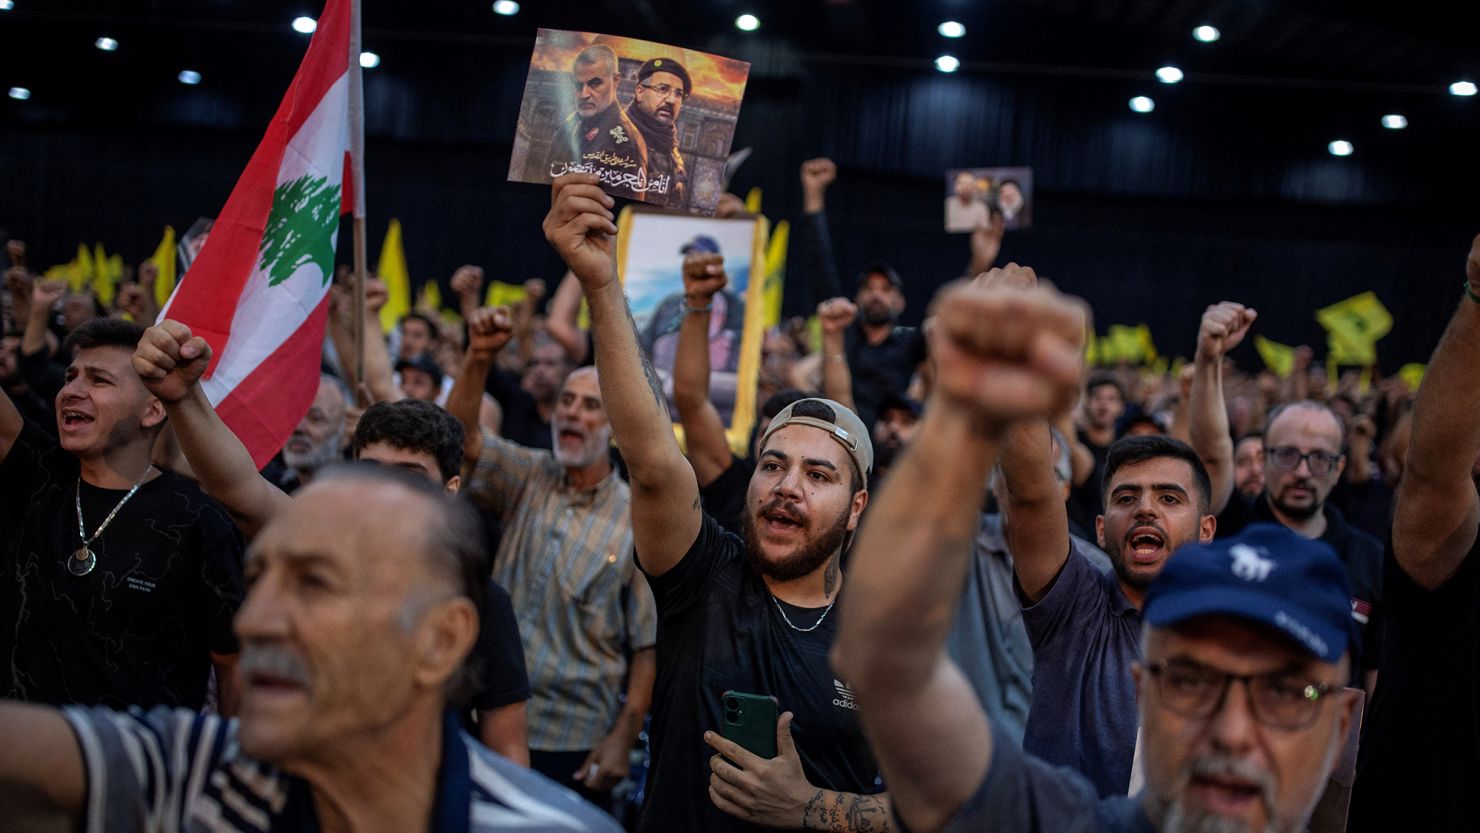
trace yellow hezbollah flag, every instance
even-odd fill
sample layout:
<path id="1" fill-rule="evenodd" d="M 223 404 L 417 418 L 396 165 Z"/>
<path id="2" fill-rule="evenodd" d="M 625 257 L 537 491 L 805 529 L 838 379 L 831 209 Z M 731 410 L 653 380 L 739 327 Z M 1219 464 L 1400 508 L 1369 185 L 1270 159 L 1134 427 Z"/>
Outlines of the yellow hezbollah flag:
<path id="1" fill-rule="evenodd" d="M 81 291 L 86 284 L 94 280 L 95 273 L 93 259 L 85 244 L 79 243 L 77 254 L 72 264 L 74 269 L 68 276 L 71 291 Z"/>
<path id="2" fill-rule="evenodd" d="M 1368 291 L 1316 311 L 1316 319 L 1328 332 L 1333 360 L 1341 364 L 1371 365 L 1376 361 L 1375 344 L 1392 329 L 1393 318 L 1374 293 Z"/>
<path id="3" fill-rule="evenodd" d="M 776 327 L 780 324 L 783 298 L 787 248 L 789 236 L 789 223 L 783 220 L 777 224 L 768 242 L 764 266 L 763 303 L 763 313 L 762 324 L 765 329 Z"/>
<path id="4" fill-rule="evenodd" d="M 376 270 L 378 277 L 386 284 L 388 297 L 379 314 L 382 331 L 389 334 L 400 320 L 411 309 L 411 292 L 409 275 L 405 257 L 401 225 L 398 219 L 392 218 L 384 239 Z"/>
<path id="5" fill-rule="evenodd" d="M 1328 348 L 1327 365 L 1333 367 L 1340 365 L 1366 367 L 1376 363 L 1375 342 L 1353 341 L 1331 330 L 1328 334 Z"/>
<path id="6" fill-rule="evenodd" d="M 422 311 L 436 313 L 443 308 L 439 284 L 434 280 L 429 280 L 424 283 L 416 307 Z"/>
<path id="7" fill-rule="evenodd" d="M 1288 378 L 1293 369 L 1295 348 L 1290 346 L 1273 341 L 1261 335 L 1255 335 L 1254 343 L 1257 351 L 1267 368 L 1281 378 Z"/>
<path id="8" fill-rule="evenodd" d="M 745 209 L 747 213 L 754 214 L 760 214 L 762 203 L 762 190 L 758 187 L 753 187 L 748 193 L 745 202 Z"/>
<path id="9" fill-rule="evenodd" d="M 1104 363 L 1110 364 L 1122 362 L 1136 364 L 1154 361 L 1157 354 L 1148 326 L 1144 324 L 1135 326 L 1119 325 L 1111 325 L 1107 334 L 1100 342 L 1101 358 Z"/>
<path id="10" fill-rule="evenodd" d="M 109 268 L 109 260 L 101 244 L 97 243 L 94 247 L 92 283 L 95 295 L 100 303 L 105 307 L 110 307 L 114 300 L 116 284 L 112 279 Z"/>
<path id="11" fill-rule="evenodd" d="M 1404 365 L 1399 371 L 1399 376 L 1411 391 L 1416 391 L 1419 387 L 1426 371 L 1426 365 L 1421 363 L 1410 363 Z"/>
<path id="12" fill-rule="evenodd" d="M 492 307 L 505 306 L 511 307 L 525 300 L 528 295 L 523 285 L 517 285 L 495 280 L 491 281 L 485 293 L 484 306 Z"/>
<path id="13" fill-rule="evenodd" d="M 161 241 L 150 259 L 158 271 L 154 287 L 155 302 L 159 308 L 163 309 L 174 289 L 177 281 L 176 268 L 176 233 L 172 226 L 166 225 Z"/>

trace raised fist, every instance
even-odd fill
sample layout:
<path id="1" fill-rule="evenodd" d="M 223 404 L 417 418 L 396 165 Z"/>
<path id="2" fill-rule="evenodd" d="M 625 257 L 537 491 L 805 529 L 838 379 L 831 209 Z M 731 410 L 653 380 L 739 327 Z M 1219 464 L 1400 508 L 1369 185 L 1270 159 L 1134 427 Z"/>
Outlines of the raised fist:
<path id="1" fill-rule="evenodd" d="M 804 189 L 816 191 L 824 190 L 836 180 L 837 169 L 835 163 L 830 159 L 824 157 L 808 160 L 801 165 L 801 179 Z"/>
<path id="2" fill-rule="evenodd" d="M 147 329 L 136 348 L 132 361 L 134 368 L 149 391 L 166 404 L 175 404 L 187 398 L 195 388 L 208 365 L 212 354 L 211 349 L 204 339 L 194 336 L 187 326 L 173 320 L 167 320 Z"/>
<path id="3" fill-rule="evenodd" d="M 544 279 L 533 278 L 525 281 L 523 285 L 526 297 L 530 303 L 536 303 L 547 295 L 547 287 Z"/>
<path id="4" fill-rule="evenodd" d="M 1012 422 L 1027 419 L 1052 419 L 1071 408 L 1078 396 L 1083 373 L 1083 343 L 1087 318 L 1084 304 L 1045 287 L 1025 289 L 1002 286 L 990 288 L 973 283 L 956 282 L 941 290 L 934 303 L 935 314 L 928 335 L 935 371 L 935 397 L 941 405 L 968 413 L 987 433 L 998 432 Z"/>
<path id="5" fill-rule="evenodd" d="M 614 200 L 600 189 L 598 177 L 593 174 L 574 173 L 561 176 L 552 182 L 552 206 L 543 223 L 543 230 L 547 240 L 562 258 L 580 283 L 584 292 L 589 293 L 609 285 L 616 280 L 615 255 L 615 236 L 617 229 L 613 212 Z"/>
<path id="6" fill-rule="evenodd" d="M 484 272 L 479 266 L 465 265 L 456 269 L 450 281 L 453 292 L 464 300 L 471 298 L 476 302 L 484 277 Z"/>
<path id="7" fill-rule="evenodd" d="M 24 241 L 12 239 L 7 242 L 6 247 L 6 251 L 12 266 L 19 267 L 24 267 L 26 264 L 26 245 Z"/>
<path id="8" fill-rule="evenodd" d="M 151 260 L 146 260 L 139 264 L 137 272 L 138 279 L 138 283 L 148 288 L 152 288 L 157 279 L 159 271 L 158 265 Z"/>
<path id="9" fill-rule="evenodd" d="M 148 306 L 152 298 L 150 290 L 138 283 L 130 283 L 122 286 L 119 290 L 116 302 L 117 309 L 128 314 L 133 321 L 140 324 L 146 323 Z"/>
<path id="10" fill-rule="evenodd" d="M 35 284 L 32 294 L 33 305 L 39 305 L 49 309 L 64 296 L 68 287 L 67 282 L 63 280 L 45 280 Z"/>
<path id="11" fill-rule="evenodd" d="M 684 293 L 688 299 L 701 301 L 698 306 L 706 305 L 711 298 L 726 286 L 728 278 L 723 265 L 723 256 L 717 253 L 700 253 L 687 255 L 683 262 L 683 271 Z"/>
<path id="12" fill-rule="evenodd" d="M 854 322 L 858 310 L 852 301 L 844 297 L 835 297 L 824 301 L 817 307 L 817 314 L 822 331 L 825 335 L 840 334 Z"/>
<path id="13" fill-rule="evenodd" d="M 513 334 L 512 317 L 508 308 L 502 306 L 479 308 L 467 318 L 468 336 L 468 352 L 481 358 L 491 359 L 509 342 Z"/>
<path id="14" fill-rule="evenodd" d="M 976 276 L 972 284 L 986 289 L 1001 288 L 1007 288 L 1023 290 L 1034 289 L 1038 284 L 1038 277 L 1032 267 L 1020 266 L 1014 262 L 1010 262 L 1006 266 L 993 268 Z"/>
<path id="15" fill-rule="evenodd" d="M 1198 337 L 1197 356 L 1207 359 L 1219 359 L 1243 341 L 1257 316 L 1257 312 L 1238 303 L 1225 301 L 1208 307 L 1203 315 Z"/>
<path id="16" fill-rule="evenodd" d="M 388 287 L 382 279 L 367 277 L 365 284 L 365 309 L 367 316 L 377 316 L 388 300 Z"/>

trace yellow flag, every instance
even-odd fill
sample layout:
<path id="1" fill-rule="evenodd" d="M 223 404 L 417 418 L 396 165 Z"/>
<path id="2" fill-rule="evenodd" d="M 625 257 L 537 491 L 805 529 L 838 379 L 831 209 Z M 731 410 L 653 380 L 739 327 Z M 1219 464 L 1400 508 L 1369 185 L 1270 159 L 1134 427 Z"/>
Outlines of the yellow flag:
<path id="1" fill-rule="evenodd" d="M 1092 330 L 1086 333 L 1085 348 L 1085 357 L 1086 365 L 1091 367 L 1100 365 L 1102 362 L 1102 352 L 1097 335 Z"/>
<path id="2" fill-rule="evenodd" d="M 491 281 L 485 293 L 484 306 L 494 307 L 499 306 L 512 306 L 523 301 L 527 297 L 527 293 L 523 285 L 511 284 L 496 280 Z"/>
<path id="3" fill-rule="evenodd" d="M 783 220 L 776 225 L 768 241 L 764 266 L 763 303 L 762 328 L 769 329 L 780 324 L 783 299 L 787 248 L 789 237 L 789 223 Z"/>
<path id="4" fill-rule="evenodd" d="M 1136 326 L 1137 335 L 1140 341 L 1141 353 L 1141 362 L 1153 363 L 1158 357 L 1158 353 L 1153 340 L 1151 332 L 1147 324 L 1142 323 Z"/>
<path id="5" fill-rule="evenodd" d="M 1256 335 L 1254 341 L 1256 349 L 1267 368 L 1281 378 L 1286 378 L 1291 374 L 1294 362 L 1295 348 L 1290 346 L 1273 341 L 1261 335 Z"/>
<path id="6" fill-rule="evenodd" d="M 94 245 L 93 266 L 93 279 L 92 283 L 95 296 L 104 307 L 111 307 L 116 293 L 116 284 L 110 272 L 109 259 L 100 243 Z"/>
<path id="7" fill-rule="evenodd" d="M 1150 340 L 1149 329 L 1144 324 L 1133 327 L 1125 325 L 1111 325 L 1101 348 L 1104 352 L 1107 342 L 1110 356 L 1101 356 L 1108 363 L 1122 363 L 1139 364 L 1155 358 L 1155 349 Z"/>
<path id="8" fill-rule="evenodd" d="M 162 310 L 176 286 L 176 233 L 172 226 L 166 225 L 161 240 L 150 260 L 155 265 L 157 272 L 154 289 L 155 302 Z"/>
<path id="9" fill-rule="evenodd" d="M 1399 371 L 1399 376 L 1411 391 L 1417 391 L 1423 379 L 1426 369 L 1426 365 L 1421 363 L 1410 363 L 1404 365 Z"/>
<path id="10" fill-rule="evenodd" d="M 408 269 L 406 264 L 401 225 L 397 218 L 390 221 L 376 268 L 377 275 L 387 286 L 388 297 L 379 314 L 382 331 L 388 333 L 394 329 L 400 320 L 411 308 L 411 293 Z"/>
<path id="11" fill-rule="evenodd" d="M 745 208 L 748 214 L 760 214 L 762 202 L 762 190 L 758 187 L 753 187 L 748 193 L 745 202 Z"/>
<path id="12" fill-rule="evenodd" d="M 434 280 L 429 280 L 424 283 L 416 307 L 420 310 L 435 313 L 443 309 L 443 304 L 439 284 Z"/>
<path id="13" fill-rule="evenodd" d="M 1332 353 L 1338 356 L 1337 363 L 1367 366 L 1376 362 L 1375 344 L 1392 329 L 1393 318 L 1374 293 L 1368 291 L 1316 311 L 1316 319 L 1328 332 Z"/>
<path id="14" fill-rule="evenodd" d="M 77 255 L 72 264 L 73 268 L 68 277 L 71 290 L 75 292 L 83 289 L 86 284 L 94 280 L 94 267 L 92 255 L 88 251 L 86 245 L 79 243 Z"/>

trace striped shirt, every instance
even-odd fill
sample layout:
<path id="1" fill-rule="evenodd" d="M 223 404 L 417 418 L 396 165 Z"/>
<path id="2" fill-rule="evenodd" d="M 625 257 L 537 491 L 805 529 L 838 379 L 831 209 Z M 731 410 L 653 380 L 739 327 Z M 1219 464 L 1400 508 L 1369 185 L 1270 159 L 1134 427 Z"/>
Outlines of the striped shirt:
<path id="1" fill-rule="evenodd" d="M 543 751 L 582 751 L 591 749 L 610 732 L 619 714 L 628 659 L 632 652 L 655 645 L 657 615 L 650 590 L 635 566 L 630 519 L 630 489 L 614 471 L 592 490 L 571 489 L 563 468 L 549 451 L 529 449 L 487 434 L 466 494 L 499 516 L 505 529 L 494 563 L 494 578 L 510 592 L 523 641 L 531 692 L 528 714 L 529 747 Z"/>
<path id="2" fill-rule="evenodd" d="M 82 831 L 90 833 L 255 833 L 318 830 L 309 783 L 246 756 L 236 742 L 237 721 L 168 707 L 117 712 L 102 708 L 67 707 L 63 713 L 76 735 L 82 753 L 87 785 Z M 567 790 L 530 771 L 506 761 L 460 731 L 451 712 L 444 721 L 442 755 L 430 828 L 435 833 L 492 833 L 506 830 L 527 833 L 618 833 L 619 827 L 608 817 Z"/>

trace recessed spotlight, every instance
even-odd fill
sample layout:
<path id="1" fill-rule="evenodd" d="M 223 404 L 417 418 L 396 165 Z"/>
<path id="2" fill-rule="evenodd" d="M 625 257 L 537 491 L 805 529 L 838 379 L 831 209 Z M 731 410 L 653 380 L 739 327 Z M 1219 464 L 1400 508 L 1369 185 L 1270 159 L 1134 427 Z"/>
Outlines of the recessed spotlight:
<path id="1" fill-rule="evenodd" d="M 1331 155 L 1341 157 L 1349 156 L 1353 154 L 1354 148 L 1351 142 L 1344 140 L 1336 140 L 1329 143 L 1328 150 Z"/>
<path id="2" fill-rule="evenodd" d="M 945 54 L 936 58 L 934 62 L 935 66 L 940 72 L 947 73 L 954 73 L 959 69 L 961 61 L 953 55 Z"/>
<path id="3" fill-rule="evenodd" d="M 1195 40 L 1204 43 L 1212 43 L 1218 41 L 1221 37 L 1221 33 L 1219 29 L 1211 25 L 1204 24 L 1196 27 L 1192 33 Z"/>
<path id="4" fill-rule="evenodd" d="M 1166 84 L 1174 84 L 1178 83 L 1184 79 L 1184 74 L 1182 70 L 1175 66 L 1167 65 L 1157 69 L 1155 73 L 1158 80 Z"/>
<path id="5" fill-rule="evenodd" d="M 381 59 L 377 52 L 370 51 L 362 51 L 359 57 L 359 61 L 362 68 L 374 68 L 380 65 Z"/>
<path id="6" fill-rule="evenodd" d="M 1405 116 L 1398 114 L 1389 114 L 1383 116 L 1381 120 L 1382 127 L 1392 130 L 1398 130 L 1405 129 L 1408 125 L 1408 121 Z"/>
<path id="7" fill-rule="evenodd" d="M 1449 87 L 1449 92 L 1454 95 L 1467 97 L 1476 95 L 1477 91 L 1477 87 L 1475 83 L 1468 81 L 1459 81 L 1452 83 Z"/>
<path id="8" fill-rule="evenodd" d="M 497 14 L 505 16 L 512 16 L 517 14 L 520 10 L 520 4 L 512 0 L 497 0 L 492 5 L 492 10 Z"/>
<path id="9" fill-rule="evenodd" d="M 95 47 L 101 51 L 110 52 L 116 51 L 119 47 L 118 41 L 113 38 L 104 36 L 96 39 L 95 43 Z"/>
<path id="10" fill-rule="evenodd" d="M 13 0 L 0 0 L 0 11 L 10 11 L 14 9 L 14 4 Z"/>
<path id="11" fill-rule="evenodd" d="M 938 32 L 941 36 L 949 38 L 960 38 L 964 36 L 966 32 L 965 25 L 957 21 L 944 21 L 938 27 Z"/>
<path id="12" fill-rule="evenodd" d="M 181 70 L 176 79 L 181 83 L 187 85 L 197 85 L 201 83 L 202 77 L 200 73 L 195 70 Z"/>
<path id="13" fill-rule="evenodd" d="M 1138 113 L 1149 113 L 1155 110 L 1155 104 L 1154 100 L 1146 96 L 1137 96 L 1130 99 L 1129 103 L 1130 109 Z"/>
<path id="14" fill-rule="evenodd" d="M 311 34 L 315 32 L 317 24 L 314 18 L 306 16 L 299 16 L 292 21 L 292 26 L 293 30 L 301 34 Z"/>
<path id="15" fill-rule="evenodd" d="M 760 26 L 760 21 L 755 15 L 747 13 L 739 16 L 735 19 L 735 26 L 742 31 L 756 31 Z"/>
<path id="16" fill-rule="evenodd" d="M 31 89 L 19 86 L 9 88 L 8 94 L 11 99 L 23 101 L 31 98 Z"/>

